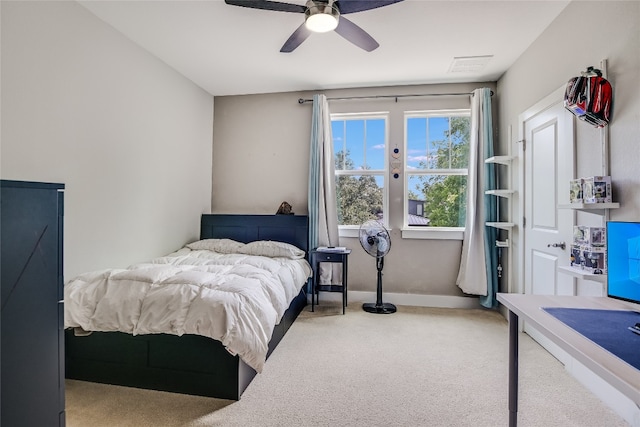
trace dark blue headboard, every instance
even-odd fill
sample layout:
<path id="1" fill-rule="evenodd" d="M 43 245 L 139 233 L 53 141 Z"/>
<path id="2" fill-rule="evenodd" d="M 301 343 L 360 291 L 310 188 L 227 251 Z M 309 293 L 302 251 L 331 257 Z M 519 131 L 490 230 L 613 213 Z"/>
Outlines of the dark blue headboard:
<path id="1" fill-rule="evenodd" d="M 261 240 L 273 240 L 292 244 L 308 253 L 308 217 L 300 215 L 251 215 L 229 214 L 203 214 L 201 220 L 201 239 L 214 238 L 226 238 L 246 243 Z"/>

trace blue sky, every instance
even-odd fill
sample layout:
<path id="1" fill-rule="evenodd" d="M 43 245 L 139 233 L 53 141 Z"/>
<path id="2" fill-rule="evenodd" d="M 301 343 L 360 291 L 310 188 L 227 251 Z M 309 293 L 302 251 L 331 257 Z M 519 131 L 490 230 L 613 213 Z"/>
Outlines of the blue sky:
<path id="1" fill-rule="evenodd" d="M 449 130 L 449 119 L 446 117 L 416 117 L 407 119 L 407 154 L 406 169 L 417 169 L 421 161 L 425 162 L 436 152 L 433 141 L 441 141 L 445 139 L 444 132 Z"/>
<path id="2" fill-rule="evenodd" d="M 345 149 L 349 151 L 350 157 L 353 161 L 356 169 L 361 169 L 366 165 L 370 169 L 384 169 L 385 165 L 385 119 L 370 119 L 368 120 L 358 119 L 356 120 L 332 121 L 332 130 L 334 145 L 334 152 L 337 153 Z"/>

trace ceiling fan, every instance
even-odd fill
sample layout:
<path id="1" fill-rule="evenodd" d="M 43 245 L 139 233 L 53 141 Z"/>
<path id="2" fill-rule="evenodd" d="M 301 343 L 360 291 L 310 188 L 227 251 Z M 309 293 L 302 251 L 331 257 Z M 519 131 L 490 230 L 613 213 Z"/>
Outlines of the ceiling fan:
<path id="1" fill-rule="evenodd" d="M 251 8 L 283 12 L 300 13 L 305 14 L 305 20 L 291 35 L 281 48 L 280 52 L 289 53 L 296 49 L 313 32 L 327 32 L 333 30 L 348 41 L 370 53 L 380 45 L 365 31 L 357 25 L 343 16 L 350 13 L 360 12 L 390 5 L 404 0 L 309 0 L 303 5 L 266 0 L 225 0 L 226 4 Z"/>

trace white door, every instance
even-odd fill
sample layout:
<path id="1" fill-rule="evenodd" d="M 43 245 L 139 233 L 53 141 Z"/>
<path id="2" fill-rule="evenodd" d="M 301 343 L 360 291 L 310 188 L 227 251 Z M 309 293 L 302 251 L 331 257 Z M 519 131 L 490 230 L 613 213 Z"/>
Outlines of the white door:
<path id="1" fill-rule="evenodd" d="M 573 117 L 563 106 L 564 89 L 559 89 L 529 109 L 520 116 L 521 137 L 524 141 L 524 147 L 522 163 L 524 167 L 523 229 L 524 239 L 524 251 L 522 271 L 524 271 L 524 294 L 565 295 L 575 295 L 575 279 L 571 276 L 559 272 L 557 267 L 569 265 L 574 221 L 574 212 L 569 209 L 558 209 L 558 204 L 569 204 L 569 181 L 574 178 L 575 165 L 574 156 Z"/>

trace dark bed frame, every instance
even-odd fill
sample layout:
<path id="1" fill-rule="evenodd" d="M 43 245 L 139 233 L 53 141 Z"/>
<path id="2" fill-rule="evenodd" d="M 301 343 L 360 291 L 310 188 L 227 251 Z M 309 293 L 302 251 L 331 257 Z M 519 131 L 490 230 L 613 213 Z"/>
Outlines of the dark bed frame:
<path id="1" fill-rule="evenodd" d="M 65 333 L 66 345 L 66 378 L 149 389 L 237 400 L 257 373 L 237 356 L 232 356 L 219 341 L 207 337 L 195 335 L 176 336 L 167 334 L 143 335 L 134 336 L 118 332 L 93 332 L 90 336 L 78 337 L 69 329 Z M 202 215 L 201 224 L 201 238 L 228 238 L 246 243 L 258 240 L 271 240 L 291 243 L 308 253 L 308 217 L 295 215 L 220 215 Z M 280 323 L 276 326 L 269 344 L 268 358 L 307 303 L 306 285 L 301 292 L 292 302 Z"/>

